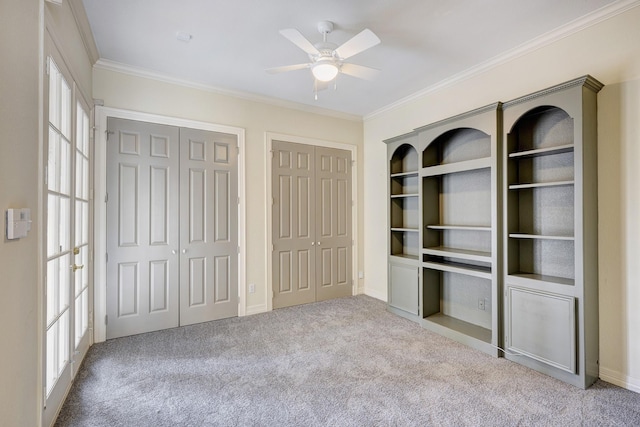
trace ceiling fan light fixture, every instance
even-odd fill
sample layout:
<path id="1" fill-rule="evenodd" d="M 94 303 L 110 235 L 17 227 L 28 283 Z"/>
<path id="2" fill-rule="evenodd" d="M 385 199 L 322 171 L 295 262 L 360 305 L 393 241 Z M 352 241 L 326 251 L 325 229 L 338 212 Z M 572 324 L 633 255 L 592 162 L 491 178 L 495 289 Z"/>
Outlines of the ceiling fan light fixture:
<path id="1" fill-rule="evenodd" d="M 318 62 L 312 66 L 312 72 L 315 78 L 320 81 L 324 82 L 328 82 L 334 79 L 337 75 L 339 71 L 337 65 L 332 62 Z"/>

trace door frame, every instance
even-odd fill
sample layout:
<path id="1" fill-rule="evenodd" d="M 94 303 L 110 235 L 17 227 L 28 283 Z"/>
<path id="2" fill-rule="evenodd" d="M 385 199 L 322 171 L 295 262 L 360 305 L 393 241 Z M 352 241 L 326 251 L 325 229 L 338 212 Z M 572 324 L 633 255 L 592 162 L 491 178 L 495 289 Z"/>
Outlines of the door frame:
<path id="1" fill-rule="evenodd" d="M 180 127 L 231 134 L 237 136 L 238 144 L 238 242 L 239 247 L 238 262 L 238 316 L 246 316 L 246 276 L 245 272 L 246 248 L 245 137 L 245 129 L 241 128 L 211 123 L 116 108 L 100 106 L 95 107 L 95 140 L 94 187 L 95 191 L 94 200 L 99 201 L 94 203 L 94 252 L 94 342 L 101 342 L 106 340 L 106 325 L 104 320 L 106 315 L 106 193 L 106 168 L 107 118 L 111 117 L 141 121 Z"/>
<path id="2" fill-rule="evenodd" d="M 251 313 L 273 310 L 273 273 L 271 256 L 273 252 L 272 201 L 273 196 L 272 189 L 272 146 L 274 140 L 320 147 L 341 149 L 350 152 L 352 162 L 351 166 L 352 212 L 351 218 L 352 232 L 352 295 L 356 295 L 358 291 L 358 233 L 357 220 L 358 216 L 357 169 L 357 146 L 344 143 L 290 135 L 272 132 L 265 132 L 266 155 L 265 166 L 265 228 L 266 232 L 265 241 L 265 262 L 267 269 L 266 279 L 267 287 L 264 304 L 259 306 L 251 306 Z"/>

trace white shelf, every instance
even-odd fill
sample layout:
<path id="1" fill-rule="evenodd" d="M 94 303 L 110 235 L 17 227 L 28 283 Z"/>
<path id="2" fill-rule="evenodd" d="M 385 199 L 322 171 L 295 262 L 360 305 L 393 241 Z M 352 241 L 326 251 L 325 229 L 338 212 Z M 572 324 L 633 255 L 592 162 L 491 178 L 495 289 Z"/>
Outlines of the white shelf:
<path id="1" fill-rule="evenodd" d="M 415 228 L 407 228 L 395 227 L 390 229 L 393 232 L 419 232 L 419 230 Z"/>
<path id="2" fill-rule="evenodd" d="M 438 246 L 436 247 L 424 248 L 422 252 L 427 255 L 461 259 L 462 260 L 483 262 L 490 263 L 492 262 L 491 254 L 490 252 L 466 250 Z"/>
<path id="3" fill-rule="evenodd" d="M 405 172 L 395 173 L 390 174 L 390 177 L 393 178 L 402 178 L 407 177 L 418 176 L 418 172 L 417 170 L 415 171 L 409 171 Z"/>
<path id="4" fill-rule="evenodd" d="M 573 186 L 575 181 L 571 180 L 572 181 L 557 181 L 553 182 L 537 183 L 517 184 L 509 185 L 509 190 L 514 190 L 534 188 L 556 187 L 559 186 Z"/>
<path id="5" fill-rule="evenodd" d="M 394 257 L 418 261 L 419 260 L 419 256 L 418 255 L 414 255 L 408 254 L 399 253 L 397 254 L 392 254 L 389 256 Z"/>
<path id="6" fill-rule="evenodd" d="M 409 193 L 405 194 L 393 194 L 389 197 L 393 199 L 398 198 L 403 198 L 416 197 L 419 195 L 416 193 Z"/>
<path id="7" fill-rule="evenodd" d="M 436 313 L 423 319 L 423 323 L 429 323 L 449 330 L 453 332 L 458 333 L 481 342 L 491 344 L 492 334 L 491 330 L 479 326 L 441 313 Z"/>
<path id="8" fill-rule="evenodd" d="M 490 168 L 491 166 L 491 158 L 487 157 L 488 158 L 482 158 L 458 162 L 426 167 L 422 168 L 422 175 L 426 177 L 432 176 L 436 176 L 454 173 L 463 172 L 481 169 Z"/>
<path id="9" fill-rule="evenodd" d="M 472 231 L 486 231 L 491 232 L 491 226 L 478 226 L 456 225 L 436 224 L 435 224 L 425 226 L 429 229 L 440 230 L 451 230 Z"/>
<path id="10" fill-rule="evenodd" d="M 550 240 L 554 240 L 573 241 L 576 239 L 572 236 L 567 236 L 545 235 L 532 234 L 518 233 L 510 233 L 509 236 L 510 238 L 521 239 L 529 239 Z"/>
<path id="11" fill-rule="evenodd" d="M 509 154 L 509 158 L 513 158 L 516 159 L 521 158 L 536 157 L 546 155 L 562 154 L 563 153 L 572 152 L 574 149 L 574 144 L 566 144 L 557 146 L 523 151 L 515 152 Z"/>
<path id="12" fill-rule="evenodd" d="M 423 267 L 435 270 L 446 272 L 456 273 L 481 278 L 491 280 L 491 269 L 487 267 L 482 267 L 459 263 L 446 262 L 423 262 Z"/>

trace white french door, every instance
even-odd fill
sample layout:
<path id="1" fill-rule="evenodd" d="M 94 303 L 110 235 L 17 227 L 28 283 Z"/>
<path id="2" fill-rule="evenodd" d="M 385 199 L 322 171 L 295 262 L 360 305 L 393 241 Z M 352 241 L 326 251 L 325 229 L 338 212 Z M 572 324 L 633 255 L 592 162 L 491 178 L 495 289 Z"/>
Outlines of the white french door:
<path id="1" fill-rule="evenodd" d="M 89 258 L 90 248 L 90 197 L 89 180 L 91 164 L 90 159 L 90 131 L 89 108 L 79 94 L 71 77 L 59 55 L 51 49 L 53 54 L 47 58 L 47 75 L 45 79 L 45 119 L 47 128 L 45 135 L 46 171 L 45 175 L 46 259 L 44 298 L 44 399 L 43 426 L 51 425 L 83 357 L 89 348 L 90 290 Z"/>

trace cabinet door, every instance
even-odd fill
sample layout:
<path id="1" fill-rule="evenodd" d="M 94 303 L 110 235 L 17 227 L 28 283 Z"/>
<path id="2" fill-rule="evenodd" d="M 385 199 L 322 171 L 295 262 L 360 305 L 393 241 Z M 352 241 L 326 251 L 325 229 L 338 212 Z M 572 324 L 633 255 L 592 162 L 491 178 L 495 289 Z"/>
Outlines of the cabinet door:
<path id="1" fill-rule="evenodd" d="M 534 290 L 513 287 L 509 286 L 507 293 L 507 349 L 513 352 L 526 355 L 539 361 L 571 373 L 576 373 L 576 349 L 575 298 L 568 296 L 539 292 Z"/>
<path id="2" fill-rule="evenodd" d="M 392 307 L 397 308 L 415 315 L 419 315 L 419 272 L 418 267 L 396 264 L 389 264 L 389 299 L 388 304 Z"/>

